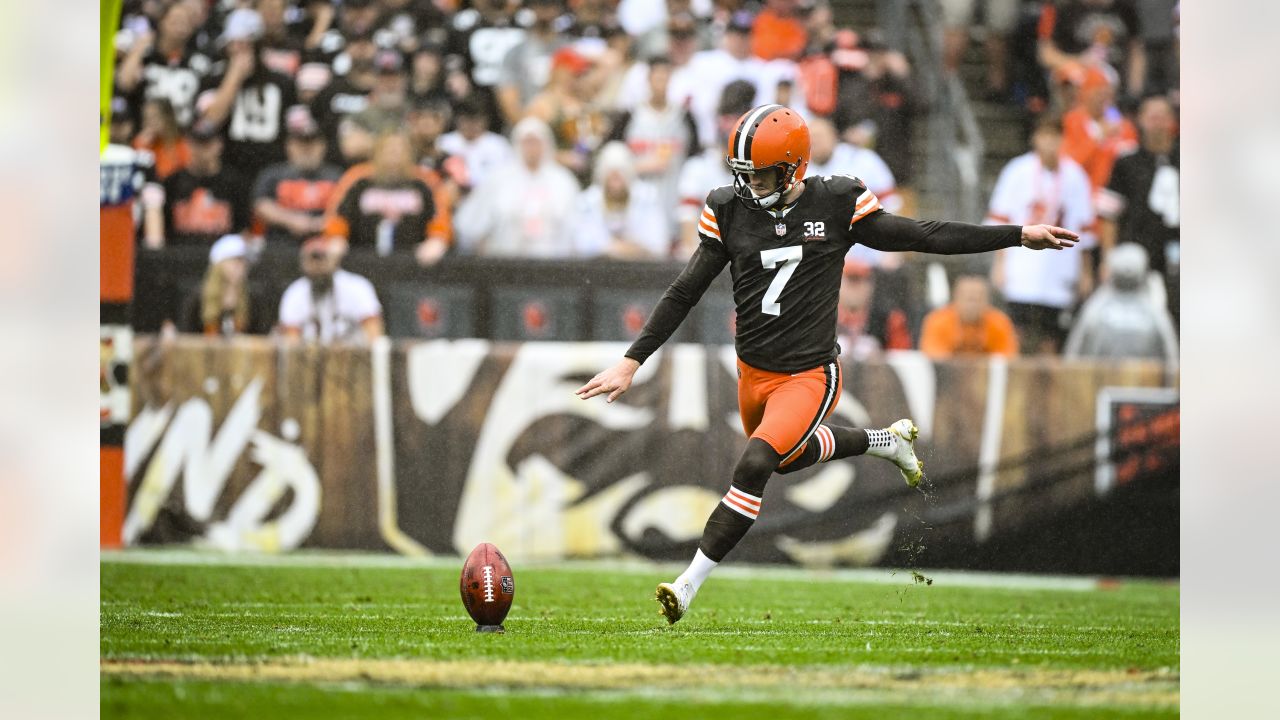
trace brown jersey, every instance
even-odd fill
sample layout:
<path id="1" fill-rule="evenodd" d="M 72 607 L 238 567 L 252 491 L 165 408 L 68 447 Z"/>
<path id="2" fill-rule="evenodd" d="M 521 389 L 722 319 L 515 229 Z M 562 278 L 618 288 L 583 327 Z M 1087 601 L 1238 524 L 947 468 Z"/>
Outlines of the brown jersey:
<path id="1" fill-rule="evenodd" d="M 980 226 L 961 223 L 925 222 L 896 217 L 884 211 L 876 198 L 859 179 L 836 175 L 806 179 L 804 189 L 797 201 L 780 210 L 751 210 L 738 201 L 731 186 L 711 191 L 699 222 L 700 245 L 689 265 L 666 293 L 627 356 L 642 362 L 667 339 L 725 265 L 729 264 L 737 313 L 735 343 L 738 356 L 748 365 L 773 372 L 800 372 L 831 362 L 837 355 L 836 326 L 840 282 L 845 255 L 855 242 L 880 250 L 911 250 L 948 254 L 980 252 L 1015 246 L 1020 243 L 1020 229 L 1015 226 Z"/>

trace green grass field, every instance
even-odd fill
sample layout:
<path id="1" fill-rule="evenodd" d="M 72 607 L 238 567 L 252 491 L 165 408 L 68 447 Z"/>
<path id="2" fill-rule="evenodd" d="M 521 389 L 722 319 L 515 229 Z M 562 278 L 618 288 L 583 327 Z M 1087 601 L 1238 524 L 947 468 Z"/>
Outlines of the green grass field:
<path id="1" fill-rule="evenodd" d="M 478 635 L 462 607 L 457 588 L 461 560 L 420 562 L 377 556 L 294 555 L 279 562 L 212 558 L 194 553 L 131 553 L 105 556 L 101 566 L 101 704 L 103 717 L 271 717 L 414 718 L 723 717 L 727 718 L 972 717 L 1096 718 L 1167 717 L 1178 715 L 1179 589 L 1173 584 L 1130 582 L 1100 590 L 1090 581 L 936 574 L 933 585 L 914 584 L 909 573 L 723 569 L 705 586 L 689 616 L 667 627 L 651 597 L 655 583 L 673 576 L 673 568 L 630 563 L 516 568 L 516 600 L 503 635 Z"/>

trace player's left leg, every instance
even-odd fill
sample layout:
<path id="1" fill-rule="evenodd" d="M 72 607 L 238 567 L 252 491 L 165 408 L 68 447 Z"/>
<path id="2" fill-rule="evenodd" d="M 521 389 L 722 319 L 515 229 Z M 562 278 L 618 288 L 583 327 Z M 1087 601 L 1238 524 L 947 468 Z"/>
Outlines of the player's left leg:
<path id="1" fill-rule="evenodd" d="M 674 623 L 682 617 L 703 582 L 710 573 L 749 531 L 760 512 L 765 484 L 787 456 L 796 456 L 803 450 L 805 442 L 834 407 L 839 395 L 839 369 L 836 363 L 795 374 L 765 372 L 740 364 L 739 401 L 744 428 L 750 435 L 746 449 L 735 467 L 730 488 L 709 517 L 697 552 L 688 569 L 673 582 L 660 584 L 656 595 L 669 622 Z"/>

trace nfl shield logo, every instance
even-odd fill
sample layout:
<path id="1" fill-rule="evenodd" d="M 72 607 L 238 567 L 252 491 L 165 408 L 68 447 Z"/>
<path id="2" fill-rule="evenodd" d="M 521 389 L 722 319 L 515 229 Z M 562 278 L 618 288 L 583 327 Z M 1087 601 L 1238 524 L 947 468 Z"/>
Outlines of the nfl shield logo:
<path id="1" fill-rule="evenodd" d="M 778 236 L 783 236 L 786 234 L 787 230 L 785 223 L 777 223 L 775 226 L 775 231 Z"/>

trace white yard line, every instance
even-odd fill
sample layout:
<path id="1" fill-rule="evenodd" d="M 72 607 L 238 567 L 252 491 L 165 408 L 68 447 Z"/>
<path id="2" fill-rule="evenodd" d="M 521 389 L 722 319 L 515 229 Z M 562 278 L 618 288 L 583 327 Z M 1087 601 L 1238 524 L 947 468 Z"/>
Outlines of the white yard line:
<path id="1" fill-rule="evenodd" d="M 277 555 L 241 553 L 235 554 L 189 549 L 133 549 L 100 552 L 102 563 L 253 567 L 329 567 L 386 569 L 441 568 L 461 568 L 462 558 L 440 557 L 408 557 L 386 553 L 304 551 Z M 914 586 L 911 571 L 885 568 L 863 568 L 819 570 L 770 565 L 766 566 L 727 566 L 717 570 L 716 577 L 757 580 L 857 583 Z M 1099 588 L 1099 578 L 1090 576 L 1063 576 L 945 570 L 921 570 L 934 580 L 935 586 L 1087 591 Z M 530 562 L 516 565 L 518 569 L 553 569 L 559 571 L 646 575 L 661 578 L 678 573 L 684 566 L 670 563 L 655 563 L 630 557 L 614 561 L 604 560 L 549 562 Z"/>

